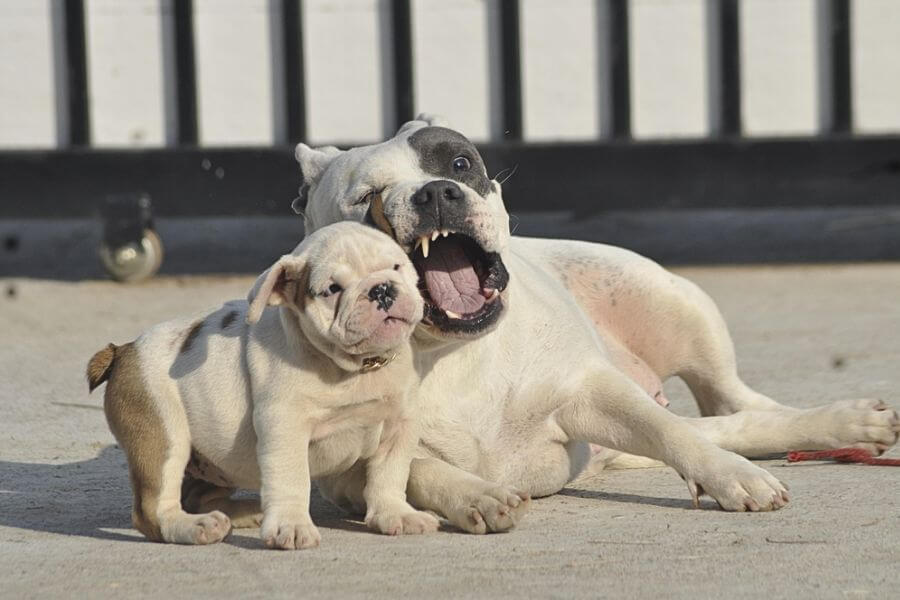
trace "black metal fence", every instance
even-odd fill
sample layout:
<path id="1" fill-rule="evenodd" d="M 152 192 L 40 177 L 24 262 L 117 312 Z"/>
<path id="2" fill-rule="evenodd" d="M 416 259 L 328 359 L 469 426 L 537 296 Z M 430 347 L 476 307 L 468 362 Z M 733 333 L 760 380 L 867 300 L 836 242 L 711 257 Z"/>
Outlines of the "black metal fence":
<path id="1" fill-rule="evenodd" d="M 504 186 L 506 201 L 512 211 L 570 210 L 582 215 L 614 210 L 673 208 L 823 207 L 900 206 L 900 136 L 860 136 L 852 134 L 851 53 L 849 0 L 827 0 L 826 60 L 830 93 L 824 131 L 812 137 L 767 139 L 742 137 L 738 0 L 721 0 L 710 5 L 714 114 L 711 137 L 686 141 L 632 141 L 627 0 L 608 0 L 608 29 L 599 33 L 608 49 L 612 127 L 610 139 L 581 143 L 530 143 L 522 140 L 522 102 L 518 0 L 500 0 L 500 36 L 504 139 L 479 145 L 491 172 L 518 165 L 517 175 Z M 70 138 L 66 147 L 47 151 L 0 151 L 0 217 L 27 218 L 84 217 L 96 214 L 98 203 L 111 194 L 148 193 L 157 216 L 287 215 L 300 178 L 289 147 L 221 149 L 197 146 L 198 131 L 192 0 L 174 0 L 175 60 L 177 72 L 177 147 L 142 150 L 103 150 L 91 148 L 83 0 L 65 0 Z M 291 143 L 305 139 L 306 130 L 301 0 L 281 0 L 282 20 L 286 139 Z M 415 104 L 410 0 L 391 0 L 396 123 L 412 118 Z"/>

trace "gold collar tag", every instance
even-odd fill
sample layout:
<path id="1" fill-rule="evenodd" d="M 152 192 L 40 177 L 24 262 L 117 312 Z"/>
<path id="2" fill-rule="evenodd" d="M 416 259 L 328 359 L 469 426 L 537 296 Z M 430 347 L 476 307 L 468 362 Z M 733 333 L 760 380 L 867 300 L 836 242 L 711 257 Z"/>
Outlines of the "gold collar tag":
<path id="1" fill-rule="evenodd" d="M 361 372 L 370 372 L 382 368 L 391 362 L 396 356 L 395 354 L 389 357 L 373 357 L 367 358 L 362 361 Z"/>

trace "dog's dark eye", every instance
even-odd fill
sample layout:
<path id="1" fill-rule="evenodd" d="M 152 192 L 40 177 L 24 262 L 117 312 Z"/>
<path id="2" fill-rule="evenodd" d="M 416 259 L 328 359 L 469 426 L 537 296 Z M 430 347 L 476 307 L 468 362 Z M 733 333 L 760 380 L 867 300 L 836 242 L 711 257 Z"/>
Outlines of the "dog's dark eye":
<path id="1" fill-rule="evenodd" d="M 340 293 L 343 289 L 339 284 L 334 283 L 326 290 L 319 294 L 323 297 L 327 297 L 334 294 Z"/>
<path id="2" fill-rule="evenodd" d="M 454 158 L 452 164 L 453 171 L 456 172 L 468 171 L 471 167 L 471 163 L 467 157 L 463 156 L 459 156 Z"/>
<path id="3" fill-rule="evenodd" d="M 396 264 L 393 266 L 393 270 L 398 271 L 400 269 L 401 265 L 400 264 Z"/>

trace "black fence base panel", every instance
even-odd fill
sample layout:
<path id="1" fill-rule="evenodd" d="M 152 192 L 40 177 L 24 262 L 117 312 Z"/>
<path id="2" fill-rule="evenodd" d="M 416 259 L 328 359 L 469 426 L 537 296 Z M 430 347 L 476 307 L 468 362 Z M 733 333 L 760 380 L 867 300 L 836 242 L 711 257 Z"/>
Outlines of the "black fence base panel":
<path id="1" fill-rule="evenodd" d="M 613 210 L 679 209 L 790 208 L 857 206 L 900 206 L 900 136 L 755 140 L 741 139 L 714 141 L 559 144 L 509 143 L 480 145 L 490 176 L 516 166 L 516 172 L 504 185 L 504 197 L 509 211 L 573 211 L 582 216 Z M 189 148 L 132 151 L 72 150 L 0 152 L 0 218 L 63 218 L 96 216 L 106 196 L 139 193 L 151 196 L 154 215 L 166 217 L 288 215 L 301 178 L 290 147 L 246 149 Z"/>

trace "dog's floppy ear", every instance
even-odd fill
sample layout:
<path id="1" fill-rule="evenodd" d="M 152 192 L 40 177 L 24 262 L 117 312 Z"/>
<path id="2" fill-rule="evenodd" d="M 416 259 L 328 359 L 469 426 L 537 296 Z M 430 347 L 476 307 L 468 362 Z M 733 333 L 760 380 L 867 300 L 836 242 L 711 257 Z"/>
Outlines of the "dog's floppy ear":
<path id="1" fill-rule="evenodd" d="M 398 130 L 397 135 L 399 135 L 410 131 L 416 129 L 429 126 L 452 128 L 449 122 L 444 116 L 428 113 L 419 113 L 414 120 L 404 123 Z"/>
<path id="2" fill-rule="evenodd" d="M 285 255 L 259 276 L 248 294 L 247 300 L 249 305 L 246 320 L 249 325 L 258 322 L 266 306 L 277 306 L 291 301 L 298 291 L 294 290 L 293 294 L 287 293 L 288 283 L 295 283 L 300 286 L 299 293 L 305 293 L 306 267 L 305 260 L 301 257 L 293 255 Z"/>
<path id="3" fill-rule="evenodd" d="M 307 203 L 309 187 L 319 179 L 333 159 L 344 152 L 333 146 L 328 146 L 317 148 L 312 148 L 303 143 L 299 143 L 295 149 L 295 158 L 300 166 L 303 182 L 299 189 L 298 197 L 292 203 L 293 210 L 299 214 L 305 209 Z"/>

